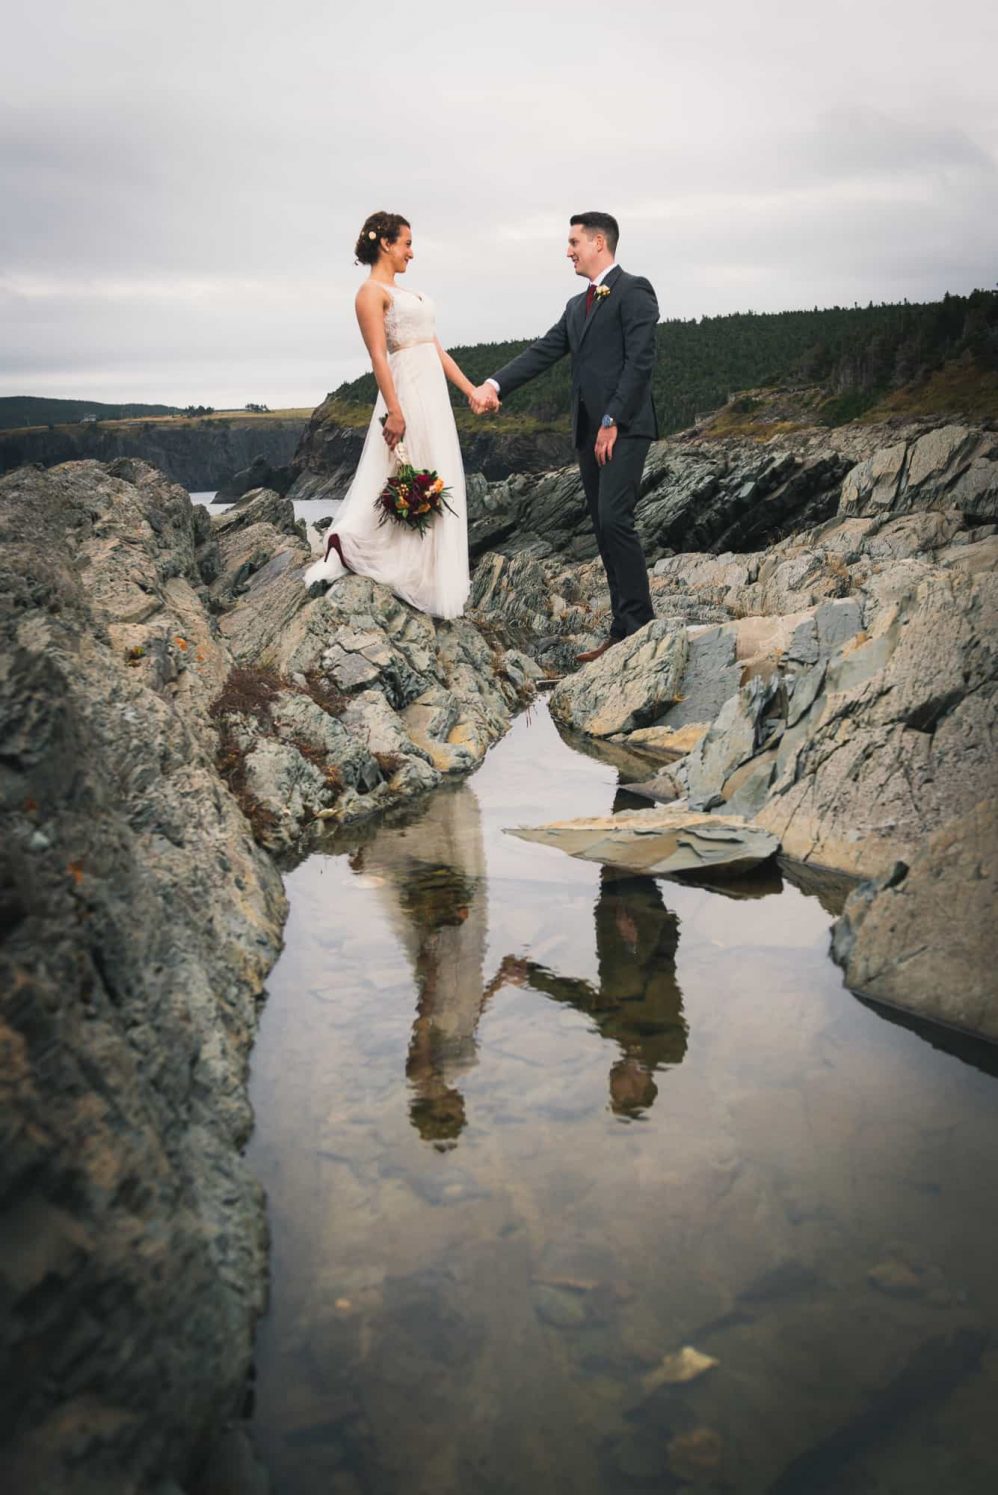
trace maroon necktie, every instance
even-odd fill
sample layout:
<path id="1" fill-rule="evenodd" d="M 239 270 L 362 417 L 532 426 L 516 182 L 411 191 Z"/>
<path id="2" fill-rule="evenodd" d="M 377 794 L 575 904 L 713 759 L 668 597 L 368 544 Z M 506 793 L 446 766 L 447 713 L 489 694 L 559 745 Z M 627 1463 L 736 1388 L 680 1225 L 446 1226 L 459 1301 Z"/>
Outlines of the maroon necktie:
<path id="1" fill-rule="evenodd" d="M 591 284 L 587 289 L 585 307 L 585 314 L 588 317 L 595 299 L 596 291 L 595 285 Z"/>

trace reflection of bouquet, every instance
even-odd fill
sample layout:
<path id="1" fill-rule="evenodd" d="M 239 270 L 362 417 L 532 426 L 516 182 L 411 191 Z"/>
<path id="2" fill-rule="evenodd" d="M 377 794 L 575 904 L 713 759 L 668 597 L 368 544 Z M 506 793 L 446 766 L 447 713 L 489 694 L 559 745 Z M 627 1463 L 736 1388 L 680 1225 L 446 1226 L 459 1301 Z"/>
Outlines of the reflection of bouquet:
<path id="1" fill-rule="evenodd" d="M 421 538 L 431 522 L 445 510 L 455 512 L 446 501 L 450 491 L 435 471 L 414 468 L 406 459 L 401 443 L 395 449 L 397 465 L 395 473 L 390 477 L 374 504 L 379 512 L 379 526 L 391 521 L 418 532 Z"/>

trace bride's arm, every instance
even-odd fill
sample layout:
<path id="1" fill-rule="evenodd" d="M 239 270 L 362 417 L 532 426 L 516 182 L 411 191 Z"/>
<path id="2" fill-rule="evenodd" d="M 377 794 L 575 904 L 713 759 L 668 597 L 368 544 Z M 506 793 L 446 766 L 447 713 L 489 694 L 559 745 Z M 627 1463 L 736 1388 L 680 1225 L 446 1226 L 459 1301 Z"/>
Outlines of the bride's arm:
<path id="1" fill-rule="evenodd" d="M 388 293 L 381 292 L 370 279 L 358 291 L 355 303 L 357 318 L 364 341 L 369 353 L 374 375 L 388 412 L 383 430 L 386 442 L 392 451 L 404 435 L 406 428 L 388 358 L 384 319 Z"/>
<path id="2" fill-rule="evenodd" d="M 435 343 L 445 375 L 459 390 L 463 394 L 468 398 L 474 391 L 474 387 L 471 382 L 464 374 L 456 362 L 440 343 L 439 339 L 435 339 Z"/>

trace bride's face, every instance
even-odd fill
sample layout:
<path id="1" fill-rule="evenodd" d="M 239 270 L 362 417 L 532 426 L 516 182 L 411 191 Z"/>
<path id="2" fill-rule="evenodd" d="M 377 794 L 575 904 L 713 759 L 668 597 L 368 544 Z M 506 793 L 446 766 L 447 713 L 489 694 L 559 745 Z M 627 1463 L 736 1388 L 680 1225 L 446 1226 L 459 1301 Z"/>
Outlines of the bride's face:
<path id="1" fill-rule="evenodd" d="M 413 258 L 412 241 L 412 234 L 410 228 L 402 227 L 394 243 L 387 244 L 382 240 L 383 251 L 388 261 L 393 274 L 405 273 L 409 261 Z"/>

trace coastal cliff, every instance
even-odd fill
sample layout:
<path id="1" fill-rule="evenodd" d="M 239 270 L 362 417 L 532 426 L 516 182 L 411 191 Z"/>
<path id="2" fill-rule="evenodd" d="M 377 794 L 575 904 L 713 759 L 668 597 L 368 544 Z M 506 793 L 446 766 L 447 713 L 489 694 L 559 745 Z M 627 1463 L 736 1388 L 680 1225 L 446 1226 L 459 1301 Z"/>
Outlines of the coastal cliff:
<path id="1" fill-rule="evenodd" d="M 290 463 L 302 432 L 303 420 L 274 417 L 241 418 L 237 415 L 187 419 L 102 421 L 0 431 L 0 473 L 33 463 L 48 467 L 70 461 L 89 460 L 108 462 L 126 458 L 145 461 L 191 492 L 215 490 L 260 456 L 274 469 Z"/>

